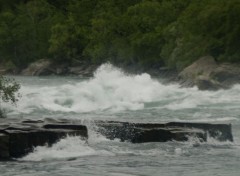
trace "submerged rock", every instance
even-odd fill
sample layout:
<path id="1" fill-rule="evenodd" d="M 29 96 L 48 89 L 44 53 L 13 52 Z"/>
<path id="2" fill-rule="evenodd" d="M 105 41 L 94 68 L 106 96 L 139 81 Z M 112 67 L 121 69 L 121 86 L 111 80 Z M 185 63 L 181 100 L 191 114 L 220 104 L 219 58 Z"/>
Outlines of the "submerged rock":
<path id="1" fill-rule="evenodd" d="M 220 141 L 233 141 L 233 138 L 230 124 L 218 124 L 196 123 L 175 122 L 165 123 L 136 123 L 112 121 L 94 121 L 89 124 L 94 126 L 96 131 L 97 132 L 105 136 L 109 139 L 119 139 L 122 141 L 128 141 L 134 143 L 156 142 L 179 141 L 186 141 L 190 138 L 196 138 L 203 142 L 208 140 L 209 136 L 210 137 Z M 88 131 L 86 126 L 82 124 L 82 121 L 61 119 L 30 120 L 4 119 L 0 119 L 0 160 L 21 157 L 34 150 L 34 147 L 48 145 L 50 146 L 66 136 L 79 136 L 82 138 L 87 139 L 88 135 Z"/>

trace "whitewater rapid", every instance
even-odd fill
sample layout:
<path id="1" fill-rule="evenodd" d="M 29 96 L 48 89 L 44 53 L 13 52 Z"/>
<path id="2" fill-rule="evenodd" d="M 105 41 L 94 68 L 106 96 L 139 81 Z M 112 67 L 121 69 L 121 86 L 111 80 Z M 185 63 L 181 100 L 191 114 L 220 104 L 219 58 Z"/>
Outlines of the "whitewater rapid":
<path id="1" fill-rule="evenodd" d="M 236 141 L 233 143 L 229 141 L 225 142 L 220 142 L 213 138 L 209 138 L 207 142 L 202 142 L 197 138 L 189 138 L 189 140 L 184 142 L 178 142 L 174 141 L 165 143 L 156 143 L 134 144 L 127 142 L 120 142 L 120 139 L 111 140 L 92 130 L 89 130 L 89 137 L 87 141 L 78 136 L 67 136 L 51 146 L 47 146 L 49 145 L 35 147 L 33 151 L 27 155 L 17 160 L 22 161 L 42 161 L 71 160 L 76 160 L 80 158 L 87 157 L 105 157 L 132 156 L 146 156 L 151 157 L 155 156 L 176 157 L 188 155 L 192 152 L 197 152 L 198 149 L 204 149 L 204 147 L 206 151 L 213 148 L 231 148 L 240 150 L 240 141 Z"/>
<path id="2" fill-rule="evenodd" d="M 211 111 L 214 110 L 230 110 L 235 114 L 239 113 L 240 97 L 240 85 L 236 85 L 231 90 L 207 91 L 199 91 L 196 87 L 190 88 L 182 88 L 177 84 L 172 84 L 166 85 L 162 84 L 160 80 L 153 79 L 149 74 L 145 73 L 138 75 L 130 75 L 115 67 L 110 64 L 104 64 L 98 68 L 91 79 L 84 79 L 76 78 L 72 79 L 64 78 L 60 83 L 58 78 L 39 78 L 37 82 L 32 78 L 28 78 L 21 82 L 21 78 L 16 78 L 22 84 L 20 92 L 22 96 L 16 107 L 8 104 L 2 104 L 2 105 L 10 115 L 22 115 L 31 114 L 36 112 L 49 114 L 62 113 L 68 114 L 69 113 L 78 114 L 95 112 L 98 113 L 116 113 L 120 112 L 144 110 L 167 111 L 188 111 L 192 110 L 196 111 L 191 115 L 198 117 L 204 110 L 204 116 L 208 118 L 208 117 L 212 116 Z M 222 119 L 235 119 L 235 117 L 230 115 L 229 116 L 219 117 Z"/>
<path id="3" fill-rule="evenodd" d="M 189 176 L 212 175 L 226 176 L 224 175 L 238 176 L 240 171 L 239 167 L 240 149 L 240 85 L 236 85 L 229 90 L 209 91 L 199 91 L 196 87 L 190 88 L 183 88 L 177 83 L 164 85 L 160 78 L 154 79 L 147 73 L 136 75 L 125 74 L 122 70 L 109 64 L 104 64 L 97 69 L 93 77 L 84 79 L 77 77 L 56 77 L 52 76 L 40 77 L 14 77 L 21 85 L 20 93 L 21 97 L 16 107 L 6 103 L 0 103 L 6 111 L 8 118 L 32 119 L 55 118 L 74 119 L 81 120 L 88 128 L 89 137 L 87 141 L 75 136 L 67 137 L 50 146 L 38 146 L 30 153 L 14 162 L 0 162 L 1 175 L 5 176 L 14 175 L 54 176 L 67 175 L 92 175 L 131 176 L 148 175 L 155 176 L 162 175 L 166 176 L 179 175 Z M 201 143 L 195 138 L 185 142 L 177 142 L 132 144 L 128 142 L 121 142 L 117 140 L 109 140 L 97 133 L 93 124 L 93 120 L 110 120 L 159 123 L 174 121 L 220 123 L 232 123 L 234 142 L 220 142 L 213 139 L 205 143 Z"/>

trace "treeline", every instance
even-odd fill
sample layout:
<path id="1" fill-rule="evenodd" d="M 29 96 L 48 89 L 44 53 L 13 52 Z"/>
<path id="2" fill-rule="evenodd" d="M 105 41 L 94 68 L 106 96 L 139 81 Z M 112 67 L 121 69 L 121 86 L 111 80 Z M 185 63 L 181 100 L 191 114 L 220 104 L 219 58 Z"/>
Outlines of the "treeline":
<path id="1" fill-rule="evenodd" d="M 202 56 L 207 55 L 212 55 L 219 61 L 240 62 L 240 0 L 130 0 L 9 0 L 0 0 L 0 60 L 11 67 L 15 67 L 22 68 L 31 62 L 44 58 L 48 58 L 53 59 L 57 62 L 71 63 L 76 60 L 87 62 L 102 63 L 108 61 L 118 64 L 131 64 L 142 65 L 151 67 L 156 66 L 166 66 L 180 69 Z"/>

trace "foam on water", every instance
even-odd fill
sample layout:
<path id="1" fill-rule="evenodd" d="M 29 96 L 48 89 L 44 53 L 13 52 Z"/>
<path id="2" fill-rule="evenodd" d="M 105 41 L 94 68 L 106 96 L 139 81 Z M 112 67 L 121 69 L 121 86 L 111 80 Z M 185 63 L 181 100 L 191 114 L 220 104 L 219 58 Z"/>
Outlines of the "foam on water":
<path id="1" fill-rule="evenodd" d="M 22 158 L 21 160 L 31 161 L 35 161 L 50 160 L 55 159 L 74 158 L 88 156 L 99 155 L 97 156 L 114 155 L 110 152 L 105 150 L 97 150 L 90 146 L 86 141 L 81 139 L 80 137 L 76 136 L 75 137 L 71 136 L 72 137 L 67 137 L 63 139 L 62 139 L 58 142 L 50 147 L 48 146 L 39 146 L 35 148 L 33 152 Z"/>
<path id="2" fill-rule="evenodd" d="M 159 146 L 154 145 L 150 143 L 145 144 L 145 147 L 141 144 L 138 145 L 124 142 L 121 142 L 117 140 L 110 141 L 103 137 L 97 139 L 96 136 L 89 136 L 89 140 L 85 141 L 78 137 L 69 136 L 50 146 L 39 146 L 35 148 L 33 152 L 30 153 L 26 156 L 18 160 L 21 161 L 35 161 L 58 160 L 63 160 L 67 159 L 71 160 L 84 157 L 95 156 L 135 156 L 154 156 L 169 155 L 169 154 L 178 156 L 179 152 L 175 153 L 175 148 L 171 149 L 172 150 L 159 148 Z M 180 150 L 177 147 L 176 150 Z M 94 141 L 96 138 L 97 142 Z"/>
<path id="3" fill-rule="evenodd" d="M 185 142 L 178 142 L 174 141 L 163 143 L 152 143 L 134 144 L 117 140 L 111 141 L 93 131 L 94 127 L 90 122 L 88 129 L 89 138 L 87 142 L 78 137 L 68 137 L 51 146 L 42 146 L 36 147 L 34 151 L 21 159 L 16 165 L 11 162 L 7 162 L 8 167 L 2 165 L 1 169 L 3 174 L 8 175 L 31 175 L 30 170 L 34 176 L 42 170 L 51 169 L 41 175 L 73 175 L 75 170 L 77 175 L 92 175 L 88 172 L 93 170 L 94 175 L 154 175 L 151 169 L 158 170 L 157 174 L 162 173 L 166 175 L 172 175 L 170 171 L 184 174 L 192 167 L 191 171 L 202 166 L 207 169 L 199 170 L 194 174 L 191 173 L 186 175 L 192 175 L 207 174 L 218 175 L 222 172 L 225 175 L 236 175 L 239 173 L 240 127 L 239 121 L 240 117 L 240 85 L 236 85 L 232 89 L 215 91 L 198 91 L 197 88 L 180 88 L 178 84 L 164 85 L 159 81 L 151 78 L 149 74 L 132 75 L 128 75 L 109 64 L 103 64 L 96 72 L 93 78 L 87 80 L 67 78 L 37 78 L 39 77 L 30 78 L 22 77 L 23 81 L 21 91 L 22 97 L 18 103 L 17 108 L 7 104 L 0 104 L 8 109 L 9 117 L 13 116 L 18 117 L 22 113 L 24 117 L 37 118 L 49 116 L 58 118 L 62 113 L 65 118 L 71 118 L 72 113 L 77 115 L 72 118 L 82 118 L 88 120 L 84 115 L 88 114 L 92 117 L 101 118 L 113 114 L 114 118 L 129 120 L 136 118 L 138 123 L 148 118 L 150 122 L 173 121 L 208 122 L 231 122 L 233 125 L 233 130 L 234 142 L 220 142 L 210 138 L 205 142 L 201 143 L 197 138 L 190 138 Z M 100 172 L 107 169 L 107 174 Z M 81 163 L 86 163 L 86 166 L 82 166 Z M 228 172 L 233 170 L 232 174 Z M 64 160 L 72 160 L 67 162 Z M 212 166 L 212 163 L 217 164 Z"/>
<path id="4" fill-rule="evenodd" d="M 206 149 L 206 152 L 210 152 L 207 150 L 212 150 L 221 148 L 224 149 L 239 148 L 238 143 L 226 142 L 220 142 L 214 139 L 210 139 L 206 142 L 201 142 L 196 138 L 189 138 L 189 140 L 184 142 L 178 142 L 174 141 L 165 143 L 155 143 L 137 144 L 133 144 L 124 142 L 120 142 L 116 140 L 112 141 L 108 140 L 103 137 L 97 139 L 96 136 L 89 136 L 90 139 L 87 141 L 82 140 L 80 137 L 74 136 L 76 137 L 71 136 L 60 140 L 60 141 L 50 147 L 48 146 L 39 146 L 35 148 L 33 152 L 24 157 L 18 160 L 23 161 L 35 161 L 58 160 L 63 160 L 67 159 L 71 160 L 84 157 L 95 156 L 111 157 L 124 156 L 150 156 L 154 157 L 159 156 L 165 156 L 178 157 L 182 155 L 188 155 L 193 152 L 197 152 L 201 147 L 201 149 Z M 97 142 L 93 142 L 95 138 Z"/>
<path id="5" fill-rule="evenodd" d="M 109 64 L 104 64 L 97 69 L 93 78 L 86 80 L 75 79 L 74 81 L 67 81 L 57 85 L 45 83 L 40 85 L 32 83 L 22 84 L 22 87 L 20 91 L 22 95 L 17 107 L 14 107 L 8 104 L 3 104 L 4 107 L 7 108 L 12 115 L 17 114 L 30 114 L 36 111 L 53 113 L 57 112 L 64 113 L 78 113 L 105 112 L 120 112 L 128 110 L 133 111 L 145 109 L 156 109 L 173 111 L 177 111 L 186 109 L 204 109 L 204 112 L 208 112 L 209 108 L 213 110 L 223 109 L 239 112 L 240 98 L 240 85 L 236 85 L 231 90 L 207 91 L 199 91 L 196 87 L 192 88 L 180 88 L 179 84 L 164 85 L 157 80 L 151 78 L 149 74 L 144 73 L 139 75 L 127 75 L 119 69 Z M 198 110 L 194 112 L 200 114 Z M 55 81 L 49 78 L 49 81 Z M 234 116 L 229 118 L 235 118 Z"/>
<path id="6" fill-rule="evenodd" d="M 211 105 L 216 105 L 218 106 L 222 104 L 224 105 L 228 105 L 227 109 L 228 108 L 233 108 L 233 109 L 237 108 L 240 102 L 240 95 L 239 93 L 240 89 L 240 85 L 235 85 L 232 89 L 228 90 L 210 91 L 199 91 L 196 87 L 192 88 L 183 88 L 179 90 L 182 94 L 182 96 L 175 95 L 176 97 L 176 101 L 174 101 L 167 105 L 165 107 L 172 110 L 176 110 L 188 108 L 194 108 L 198 106 Z M 236 103 L 236 106 L 232 106 L 233 103 Z"/>
<path id="7" fill-rule="evenodd" d="M 31 113 L 36 109 L 40 109 L 52 111 L 73 112 L 89 112 L 98 110 L 102 111 L 106 110 L 115 111 L 144 109 L 144 103 L 157 101 L 161 99 L 166 99 L 172 94 L 166 90 L 178 88 L 175 86 L 165 86 L 155 80 L 151 79 L 150 75 L 144 74 L 132 76 L 124 74 L 122 71 L 109 64 L 104 64 L 95 73 L 93 79 L 82 81 L 77 81 L 71 84 L 67 83 L 59 86 L 49 86 L 47 85 L 39 87 L 36 85 L 22 85 L 21 91 L 22 97 L 15 110 L 24 113 Z"/>

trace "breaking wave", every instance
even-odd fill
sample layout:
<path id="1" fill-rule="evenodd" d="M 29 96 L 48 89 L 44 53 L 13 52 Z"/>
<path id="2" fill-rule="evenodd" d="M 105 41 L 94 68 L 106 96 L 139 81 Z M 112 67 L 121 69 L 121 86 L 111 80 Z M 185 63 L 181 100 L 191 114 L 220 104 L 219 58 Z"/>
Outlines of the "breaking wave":
<path id="1" fill-rule="evenodd" d="M 72 137 L 67 137 L 54 144 L 50 147 L 48 146 L 39 146 L 35 148 L 33 152 L 22 158 L 21 160 L 40 161 L 44 160 L 61 159 L 72 159 L 85 156 L 90 156 L 99 155 L 97 156 L 104 155 L 102 156 L 108 155 L 112 156 L 111 155 L 113 154 L 105 150 L 97 150 L 92 147 L 90 147 L 86 141 L 81 139 L 79 136 L 70 136 Z"/>
<path id="2" fill-rule="evenodd" d="M 230 142 L 221 142 L 211 138 L 209 138 L 207 142 L 200 142 L 198 138 L 189 138 L 189 140 L 184 142 L 180 142 L 172 141 L 164 143 L 156 143 L 134 144 L 126 142 L 121 142 L 118 140 L 114 140 L 112 141 L 107 139 L 103 136 L 99 135 L 92 131 L 87 141 L 83 140 L 78 136 L 69 136 L 50 146 L 39 146 L 35 148 L 33 152 L 30 153 L 24 157 L 19 159 L 21 161 L 37 161 L 60 160 L 76 160 L 80 158 L 89 158 L 90 156 L 99 157 L 106 157 L 129 156 L 164 156 L 175 157 L 196 154 L 201 150 L 207 153 L 211 150 L 222 149 L 230 149 L 239 148 L 239 143 L 237 142 L 234 143 Z"/>
<path id="3" fill-rule="evenodd" d="M 129 75 L 117 68 L 109 64 L 104 64 L 97 69 L 93 78 L 87 80 L 77 79 L 71 81 L 67 81 L 72 78 L 63 79 L 59 85 L 54 83 L 57 79 L 51 78 L 45 79 L 45 82 L 40 84 L 33 81 L 23 83 L 20 91 L 22 95 L 17 107 L 13 107 L 7 104 L 2 105 L 12 113 L 30 114 L 36 111 L 42 112 L 49 112 L 54 114 L 55 112 L 66 113 L 72 112 L 73 113 L 106 112 L 112 112 L 133 111 L 145 109 L 158 109 L 162 110 L 175 111 L 198 108 L 199 110 L 204 109 L 205 115 L 209 109 L 216 111 L 223 108 L 232 112 L 239 113 L 240 95 L 240 85 L 236 85 L 231 90 L 209 91 L 199 91 L 196 87 L 192 88 L 182 88 L 177 84 L 164 85 L 158 80 L 151 78 L 149 74 Z M 200 112 L 195 110 L 195 114 Z M 235 117 L 229 116 L 230 119 Z"/>

